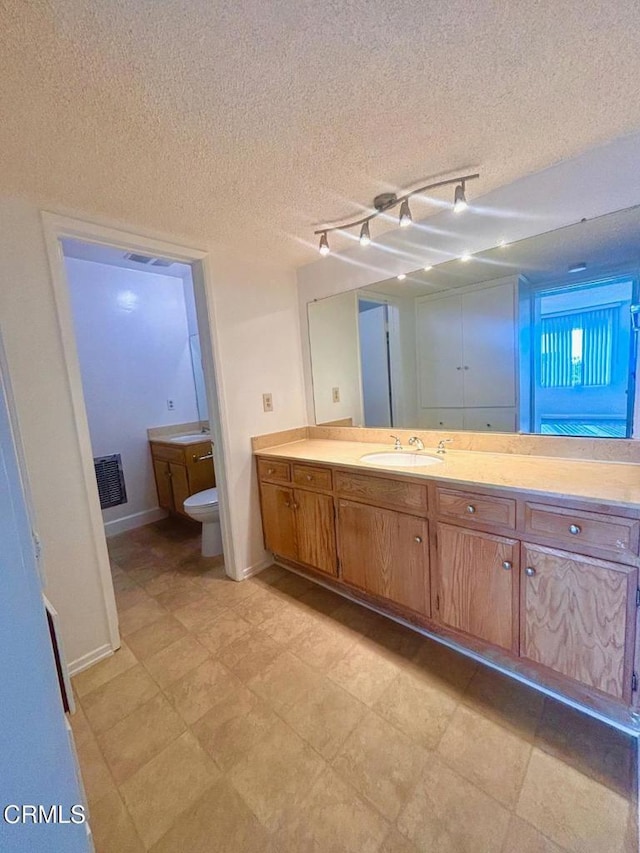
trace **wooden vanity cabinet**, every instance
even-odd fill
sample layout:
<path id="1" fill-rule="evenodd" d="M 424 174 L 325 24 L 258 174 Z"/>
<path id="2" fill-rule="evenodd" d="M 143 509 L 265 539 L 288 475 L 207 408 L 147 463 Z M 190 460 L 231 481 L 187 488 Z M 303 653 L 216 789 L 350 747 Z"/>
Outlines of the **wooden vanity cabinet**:
<path id="1" fill-rule="evenodd" d="M 637 568 L 532 544 L 522 543 L 521 604 L 521 656 L 628 703 L 631 702 L 636 611 Z"/>
<path id="2" fill-rule="evenodd" d="M 151 440 L 150 447 L 159 507 L 187 517 L 183 509 L 184 501 L 193 494 L 215 486 L 215 476 L 212 458 L 202 460 L 201 457 L 211 454 L 212 445 L 210 440 L 187 445 L 178 445 L 168 442 Z"/>
<path id="3" fill-rule="evenodd" d="M 340 499 L 338 503 L 338 521 L 341 580 L 364 591 L 403 606 L 426 616 L 430 616 L 430 590 L 428 522 L 424 519 L 396 511 Z"/>
<path id="4" fill-rule="evenodd" d="M 440 620 L 449 627 L 473 636 L 517 654 L 518 650 L 519 600 L 519 542 L 513 539 L 439 523 L 437 527 L 438 574 L 437 583 L 437 607 Z"/>

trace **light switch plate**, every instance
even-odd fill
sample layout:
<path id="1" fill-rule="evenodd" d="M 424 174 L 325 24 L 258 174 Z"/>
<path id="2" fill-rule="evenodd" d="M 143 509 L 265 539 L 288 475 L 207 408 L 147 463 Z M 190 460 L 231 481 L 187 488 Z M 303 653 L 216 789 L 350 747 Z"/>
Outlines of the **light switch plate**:
<path id="1" fill-rule="evenodd" d="M 332 399 L 333 403 L 339 403 L 340 401 L 340 391 L 339 387 L 333 387 L 332 390 Z"/>
<path id="2" fill-rule="evenodd" d="M 262 395 L 263 401 L 263 408 L 264 412 L 273 412 L 273 402 L 271 393 L 266 393 Z"/>

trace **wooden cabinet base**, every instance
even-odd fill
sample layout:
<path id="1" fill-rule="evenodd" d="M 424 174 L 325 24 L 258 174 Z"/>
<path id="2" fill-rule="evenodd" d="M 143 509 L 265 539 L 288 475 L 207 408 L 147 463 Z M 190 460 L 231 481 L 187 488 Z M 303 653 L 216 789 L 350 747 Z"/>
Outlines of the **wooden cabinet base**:
<path id="1" fill-rule="evenodd" d="M 587 713 L 604 720 L 622 730 L 636 735 L 640 734 L 640 714 L 627 707 L 609 699 L 598 690 L 591 690 L 577 682 L 556 675 L 551 670 L 522 658 L 517 658 L 491 644 L 465 634 L 461 634 L 421 614 L 328 576 L 324 573 L 274 553 L 274 562 L 284 568 L 309 579 L 345 598 L 362 605 L 462 654 L 503 673 L 537 690 L 552 696 L 561 702 L 579 707 Z"/>

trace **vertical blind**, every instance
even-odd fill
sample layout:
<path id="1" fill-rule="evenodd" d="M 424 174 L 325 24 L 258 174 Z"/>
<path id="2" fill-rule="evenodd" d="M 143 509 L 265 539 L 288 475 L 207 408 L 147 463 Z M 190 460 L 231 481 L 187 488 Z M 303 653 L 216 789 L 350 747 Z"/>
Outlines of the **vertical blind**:
<path id="1" fill-rule="evenodd" d="M 581 386 L 601 386 L 611 384 L 612 376 L 614 337 L 618 307 L 609 307 L 541 318 L 539 347 L 540 359 L 540 386 L 550 388 Z"/>

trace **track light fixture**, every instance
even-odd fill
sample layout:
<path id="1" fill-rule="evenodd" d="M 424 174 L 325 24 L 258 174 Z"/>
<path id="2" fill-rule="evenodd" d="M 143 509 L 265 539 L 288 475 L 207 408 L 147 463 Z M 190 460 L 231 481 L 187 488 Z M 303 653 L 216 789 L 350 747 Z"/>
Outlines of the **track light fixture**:
<path id="1" fill-rule="evenodd" d="M 456 185 L 454 196 L 454 211 L 459 212 L 467 207 L 467 203 L 465 194 L 466 182 L 479 178 L 479 172 L 435 182 L 418 188 L 399 197 L 394 193 L 384 193 L 375 197 L 373 201 L 374 212 L 356 220 L 322 228 L 314 231 L 314 235 L 320 235 L 319 251 L 323 255 L 327 255 L 330 251 L 327 233 L 361 226 L 360 237 L 360 245 L 365 246 L 371 242 L 369 223 L 380 214 L 400 205 L 399 226 L 404 227 L 411 225 L 413 220 L 409 205 L 409 198 L 445 186 Z"/>

